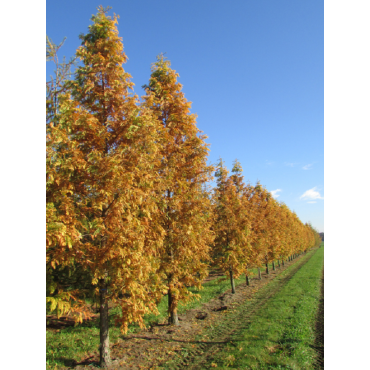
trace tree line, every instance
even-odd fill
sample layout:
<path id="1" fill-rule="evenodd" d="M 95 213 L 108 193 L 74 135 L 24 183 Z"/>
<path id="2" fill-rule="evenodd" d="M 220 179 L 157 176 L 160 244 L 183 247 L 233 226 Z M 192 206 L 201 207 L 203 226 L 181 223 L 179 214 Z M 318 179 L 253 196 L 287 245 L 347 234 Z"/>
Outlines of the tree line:
<path id="1" fill-rule="evenodd" d="M 168 295 L 169 323 L 178 325 L 177 306 L 194 297 L 187 287 L 200 287 L 210 268 L 217 267 L 230 278 L 231 288 L 235 293 L 234 279 L 245 273 L 248 286 L 251 268 L 279 264 L 319 244 L 321 239 L 311 225 L 302 223 L 294 212 L 278 201 L 259 183 L 254 186 L 244 183 L 241 164 L 236 160 L 230 174 L 221 158 L 215 167 L 207 163 L 209 147 L 205 142 L 206 136 L 196 127 L 196 116 L 190 113 L 191 103 L 186 100 L 176 72 L 162 54 L 158 56 L 147 85 L 143 86 L 145 93 L 141 100 L 133 92 L 131 77 L 123 68 L 127 59 L 117 27 L 118 17 L 107 16 L 108 9 L 99 7 L 87 34 L 80 36 L 82 43 L 71 62 L 59 62 L 57 54 L 60 47 L 47 38 L 47 59 L 56 63 L 55 77 L 47 83 L 46 100 L 46 169 L 46 253 L 47 309 L 60 315 L 71 314 L 80 322 L 92 315 L 85 297 L 98 296 L 100 301 L 100 354 L 102 367 L 110 363 L 108 316 L 108 301 L 117 304 L 121 309 L 115 320 L 125 333 L 130 323 L 137 322 L 142 328 L 144 315 L 151 312 L 156 313 L 158 304 L 164 295 Z M 209 186 L 215 173 L 216 185 L 213 189 Z"/>

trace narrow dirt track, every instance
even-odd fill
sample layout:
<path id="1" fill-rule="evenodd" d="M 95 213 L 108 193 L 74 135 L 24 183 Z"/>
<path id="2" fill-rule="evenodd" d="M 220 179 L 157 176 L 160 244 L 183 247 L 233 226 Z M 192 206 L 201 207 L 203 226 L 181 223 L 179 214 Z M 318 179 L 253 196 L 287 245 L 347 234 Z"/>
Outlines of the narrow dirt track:
<path id="1" fill-rule="evenodd" d="M 214 355 L 232 341 L 238 341 L 237 332 L 243 333 L 248 328 L 252 321 L 255 314 L 267 303 L 269 299 L 276 295 L 288 282 L 302 266 L 306 264 L 313 254 L 309 256 L 305 256 L 299 261 L 297 261 L 297 265 L 293 266 L 289 273 L 272 286 L 267 285 L 265 290 L 261 296 L 257 299 L 252 299 L 252 304 L 246 302 L 238 307 L 236 311 L 226 316 L 219 326 L 215 328 L 209 336 L 209 340 L 201 340 L 192 344 L 187 355 L 182 361 L 175 364 L 169 364 L 164 368 L 175 369 L 190 369 L 195 370 L 204 369 L 206 364 L 212 362 Z"/>

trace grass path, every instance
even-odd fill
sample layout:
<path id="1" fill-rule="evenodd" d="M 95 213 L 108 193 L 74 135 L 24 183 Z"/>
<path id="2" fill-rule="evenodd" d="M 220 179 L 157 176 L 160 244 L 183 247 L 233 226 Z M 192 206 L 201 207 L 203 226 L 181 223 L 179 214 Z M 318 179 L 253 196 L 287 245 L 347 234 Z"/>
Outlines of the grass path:
<path id="1" fill-rule="evenodd" d="M 317 315 L 321 293 L 324 248 L 320 248 L 309 254 L 280 274 L 277 278 L 262 289 L 251 299 L 234 312 L 229 313 L 219 325 L 204 333 L 201 337 L 198 346 L 184 347 L 184 357 L 164 366 L 169 369 L 205 369 L 210 368 L 263 369 L 312 369 L 319 366 L 317 362 L 318 356 L 315 338 L 315 330 Z"/>

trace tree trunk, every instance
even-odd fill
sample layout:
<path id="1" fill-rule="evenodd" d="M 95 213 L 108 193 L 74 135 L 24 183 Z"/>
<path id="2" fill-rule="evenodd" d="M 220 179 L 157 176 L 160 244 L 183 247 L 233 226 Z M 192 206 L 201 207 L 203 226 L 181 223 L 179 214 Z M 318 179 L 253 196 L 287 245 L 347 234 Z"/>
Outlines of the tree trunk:
<path id="1" fill-rule="evenodd" d="M 249 286 L 250 284 L 249 276 L 247 274 L 246 276 L 246 285 Z"/>
<path id="2" fill-rule="evenodd" d="M 275 263 L 273 260 L 272 263 L 273 271 L 275 271 Z"/>
<path id="3" fill-rule="evenodd" d="M 285 265 L 284 258 L 282 261 L 282 265 L 284 268 Z"/>
<path id="4" fill-rule="evenodd" d="M 179 324 L 178 316 L 177 311 L 177 307 L 174 307 L 173 302 L 173 297 L 171 292 L 169 289 L 168 294 L 168 305 L 169 315 L 169 319 L 168 321 L 170 325 L 173 325 L 178 326 Z"/>
<path id="5" fill-rule="evenodd" d="M 107 368 L 111 363 L 109 343 L 109 332 L 108 309 L 108 301 L 106 297 L 107 293 L 107 284 L 105 279 L 100 279 L 99 283 L 100 287 L 100 367 Z"/>
<path id="6" fill-rule="evenodd" d="M 230 278 L 232 293 L 235 294 L 235 284 L 233 276 L 233 272 L 231 268 L 230 270 Z"/>
<path id="7" fill-rule="evenodd" d="M 261 274 L 260 268 L 258 266 L 258 272 L 259 280 L 261 280 L 262 279 Z"/>
<path id="8" fill-rule="evenodd" d="M 266 274 L 269 274 L 269 270 L 268 263 L 266 263 Z"/>
<path id="9" fill-rule="evenodd" d="M 280 269 L 280 260 L 278 260 L 278 266 Z"/>

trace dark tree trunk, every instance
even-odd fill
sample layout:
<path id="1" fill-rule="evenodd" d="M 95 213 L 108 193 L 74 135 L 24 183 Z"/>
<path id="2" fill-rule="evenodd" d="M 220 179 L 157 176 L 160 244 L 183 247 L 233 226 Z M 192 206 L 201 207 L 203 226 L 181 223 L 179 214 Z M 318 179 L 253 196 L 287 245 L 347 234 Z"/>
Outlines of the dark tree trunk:
<path id="1" fill-rule="evenodd" d="M 168 296 L 168 301 L 169 319 L 169 324 L 172 325 L 178 326 L 179 324 L 178 316 L 177 311 L 177 307 L 174 307 L 173 304 L 173 297 L 171 292 L 169 289 Z"/>
<path id="2" fill-rule="evenodd" d="M 230 269 L 230 278 L 232 293 L 235 294 L 235 284 L 234 280 L 233 273 L 232 269 Z"/>
<path id="3" fill-rule="evenodd" d="M 250 284 L 249 276 L 247 274 L 246 276 L 246 285 L 249 286 Z"/>
<path id="4" fill-rule="evenodd" d="M 273 260 L 272 263 L 273 271 L 275 271 L 275 263 Z"/>
<path id="5" fill-rule="evenodd" d="M 107 284 L 105 279 L 100 279 L 99 283 L 100 287 L 100 366 L 104 368 L 108 367 L 111 363 L 109 343 L 109 332 L 108 309 L 108 301 L 106 296 L 107 294 Z"/>
<path id="6" fill-rule="evenodd" d="M 268 263 L 266 263 L 266 274 L 269 274 L 269 270 Z"/>
<path id="7" fill-rule="evenodd" d="M 280 269 L 280 260 L 278 260 L 278 266 Z"/>
<path id="8" fill-rule="evenodd" d="M 285 265 L 284 258 L 282 261 L 282 265 L 284 268 Z"/>
<path id="9" fill-rule="evenodd" d="M 260 268 L 258 266 L 258 275 L 260 281 L 262 279 L 261 274 Z"/>

